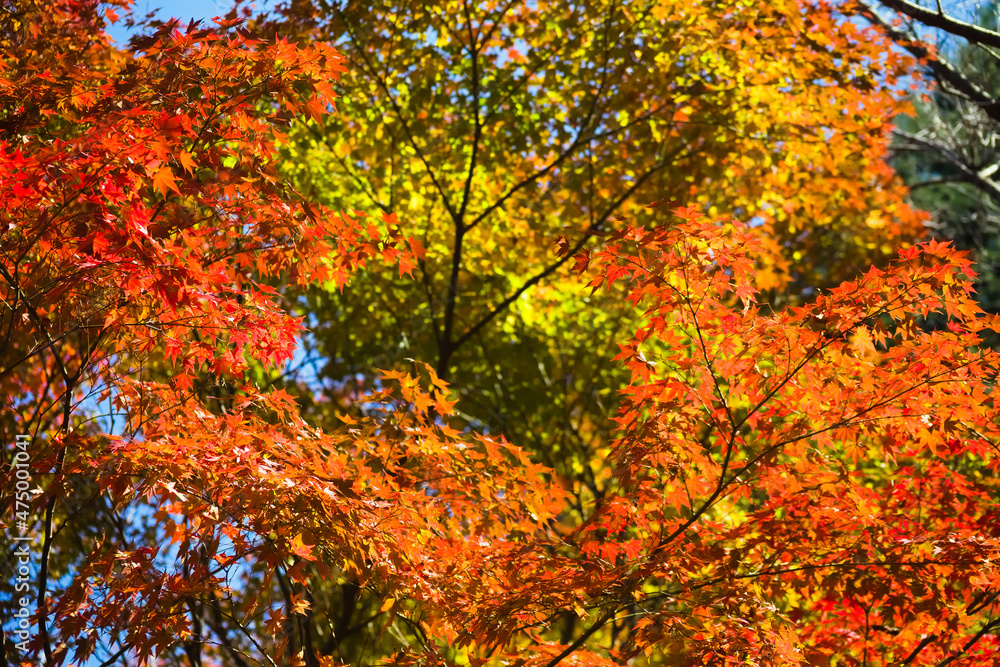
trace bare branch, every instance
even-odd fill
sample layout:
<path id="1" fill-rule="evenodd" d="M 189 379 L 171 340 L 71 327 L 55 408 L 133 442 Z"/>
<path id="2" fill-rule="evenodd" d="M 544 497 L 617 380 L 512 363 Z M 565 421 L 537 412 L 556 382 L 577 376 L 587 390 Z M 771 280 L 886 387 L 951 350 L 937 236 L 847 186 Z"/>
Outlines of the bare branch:
<path id="1" fill-rule="evenodd" d="M 1000 48 L 1000 33 L 977 26 L 960 20 L 941 12 L 932 11 L 906 0 L 881 0 L 882 4 L 903 14 L 927 26 L 937 28 L 950 34 L 964 38 L 974 43 L 996 48 Z"/>

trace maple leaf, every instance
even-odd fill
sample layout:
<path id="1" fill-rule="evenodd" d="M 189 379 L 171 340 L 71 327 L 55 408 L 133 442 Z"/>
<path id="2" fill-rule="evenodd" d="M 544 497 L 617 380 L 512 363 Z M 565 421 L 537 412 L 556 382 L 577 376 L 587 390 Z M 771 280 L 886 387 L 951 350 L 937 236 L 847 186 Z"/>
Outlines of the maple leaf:
<path id="1" fill-rule="evenodd" d="M 193 157 L 191 153 L 185 150 L 181 150 L 177 156 L 179 162 L 184 170 L 190 174 L 193 173 L 197 166 L 193 159 Z"/>
<path id="2" fill-rule="evenodd" d="M 168 165 L 163 165 L 157 171 L 153 177 L 153 185 L 159 192 L 165 196 L 170 191 L 180 195 L 180 191 L 172 170 Z"/>

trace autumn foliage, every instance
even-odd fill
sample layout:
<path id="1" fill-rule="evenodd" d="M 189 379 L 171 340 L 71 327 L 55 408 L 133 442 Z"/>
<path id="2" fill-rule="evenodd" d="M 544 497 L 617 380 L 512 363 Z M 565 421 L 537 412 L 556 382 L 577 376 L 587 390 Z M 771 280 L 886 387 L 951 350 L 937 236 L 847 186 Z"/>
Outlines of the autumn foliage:
<path id="1" fill-rule="evenodd" d="M 374 368 L 365 394 L 338 385 L 336 420 L 307 415 L 272 375 L 294 361 L 305 321 L 290 314 L 302 287 L 327 282 L 341 289 L 358 273 L 426 274 L 427 252 L 403 215 L 331 210 L 281 176 L 280 161 L 295 122 L 322 127 L 333 110 L 344 59 L 328 42 L 295 42 L 253 33 L 235 12 L 211 26 L 160 24 L 123 50 L 110 45 L 103 27 L 128 5 L 64 0 L 41 7 L 25 3 L 3 27 L 0 67 L 0 297 L 0 352 L 5 464 L 14 460 L 14 433 L 30 434 L 31 493 L 14 493 L 14 464 L 3 467 L 1 506 L 5 534 L 34 533 L 30 643 L 15 645 L 5 624 L 4 660 L 25 664 L 509 665 L 992 665 L 1000 649 L 1000 511 L 996 502 L 1000 425 L 992 396 L 999 359 L 981 340 L 1000 326 L 973 301 L 971 260 L 945 243 L 909 243 L 917 220 L 880 156 L 885 144 L 876 103 L 896 104 L 891 90 L 851 99 L 866 58 L 844 58 L 828 107 L 775 110 L 776 80 L 749 81 L 755 113 L 775 112 L 789 171 L 752 149 L 766 143 L 738 104 L 747 160 L 688 183 L 691 205 L 666 202 L 588 230 L 585 244 L 549 243 L 556 266 L 593 308 L 624 298 L 628 328 L 614 339 L 625 378 L 607 428 L 614 433 L 586 466 L 601 481 L 600 494 L 538 462 L 538 451 L 469 424 L 433 360 L 410 360 L 408 371 Z M 841 200 L 858 215 L 839 229 L 856 249 L 899 242 L 896 259 L 784 308 L 766 298 L 790 282 L 792 253 L 817 254 L 828 240 L 791 245 L 825 201 Z M 825 36 L 808 17 L 841 20 L 829 6 L 788 3 L 730 45 L 733 60 L 706 61 L 706 70 L 747 71 L 768 52 L 767 40 L 788 29 L 806 41 L 801 66 L 811 72 Z M 691 151 L 692 164 L 712 137 L 684 124 L 697 109 L 726 102 L 715 89 L 655 126 Z M 833 144 L 864 135 L 861 162 L 822 163 L 822 135 L 839 115 L 860 126 L 835 128 Z M 744 202 L 763 224 L 705 213 L 712 200 Z M 796 201 L 796 176 L 834 170 Z M 681 4 L 663 2 L 652 18 L 681 21 Z M 465 195 L 488 197 L 472 162 Z M 9 585 L 0 600 L 11 618 L 19 597 Z M 351 620 L 361 599 L 374 605 L 370 617 Z M 472 228 L 455 219 L 455 240 Z M 489 204 L 466 198 L 462 212 Z M 337 617 L 331 599 L 353 612 Z"/>

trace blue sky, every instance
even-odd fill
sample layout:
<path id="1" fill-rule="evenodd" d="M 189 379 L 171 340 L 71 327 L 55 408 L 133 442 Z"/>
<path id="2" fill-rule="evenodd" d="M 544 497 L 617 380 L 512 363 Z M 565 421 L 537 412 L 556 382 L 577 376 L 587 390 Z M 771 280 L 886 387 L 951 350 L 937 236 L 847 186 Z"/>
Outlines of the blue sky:
<path id="1" fill-rule="evenodd" d="M 191 19 L 204 19 L 209 20 L 215 16 L 225 15 L 233 6 L 233 0 L 135 0 L 133 7 L 133 12 L 136 17 L 142 17 L 153 11 L 159 19 L 180 18 L 185 24 Z M 120 22 L 116 25 L 111 26 L 108 32 L 117 43 L 122 44 L 128 41 L 129 33 Z M 274 0 L 256 0 L 243 4 L 258 10 L 277 4 Z"/>

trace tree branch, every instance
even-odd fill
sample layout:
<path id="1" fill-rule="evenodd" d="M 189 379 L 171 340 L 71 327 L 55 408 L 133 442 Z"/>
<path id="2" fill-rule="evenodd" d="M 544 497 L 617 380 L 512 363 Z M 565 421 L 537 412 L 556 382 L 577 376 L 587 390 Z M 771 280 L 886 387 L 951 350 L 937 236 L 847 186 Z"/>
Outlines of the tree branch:
<path id="1" fill-rule="evenodd" d="M 971 42 L 996 48 L 1000 48 L 1000 33 L 995 32 L 957 19 L 946 14 L 926 9 L 907 0 L 879 0 L 882 4 L 907 16 L 927 26 L 937 28 L 950 34 L 964 38 Z"/>

